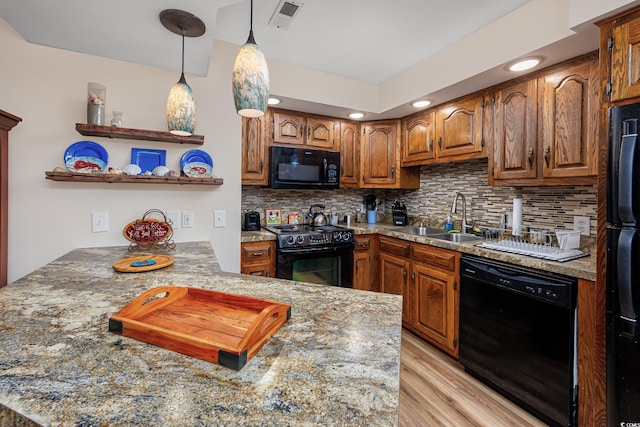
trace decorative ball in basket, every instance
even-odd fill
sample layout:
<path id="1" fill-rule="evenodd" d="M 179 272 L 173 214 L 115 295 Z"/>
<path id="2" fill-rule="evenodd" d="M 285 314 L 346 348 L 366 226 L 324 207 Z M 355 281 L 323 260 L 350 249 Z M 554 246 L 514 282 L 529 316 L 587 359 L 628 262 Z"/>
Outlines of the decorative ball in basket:
<path id="1" fill-rule="evenodd" d="M 155 209 L 151 209 L 144 213 L 143 217 L 128 224 L 123 231 L 124 237 L 131 242 L 129 247 L 129 251 L 155 249 L 162 249 L 171 250 L 175 249 L 175 244 L 172 239 L 173 231 L 171 226 L 171 222 L 167 220 L 166 215 L 161 210 Z M 154 219 L 152 216 L 160 217 Z"/>

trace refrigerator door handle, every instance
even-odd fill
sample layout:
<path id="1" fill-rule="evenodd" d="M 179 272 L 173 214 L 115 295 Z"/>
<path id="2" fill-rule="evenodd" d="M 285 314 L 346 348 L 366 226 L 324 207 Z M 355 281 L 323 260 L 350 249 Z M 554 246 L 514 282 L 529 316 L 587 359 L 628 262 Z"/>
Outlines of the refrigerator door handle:
<path id="1" fill-rule="evenodd" d="M 638 320 L 638 318 L 634 304 L 633 284 L 638 282 L 640 277 L 635 277 L 634 261 L 639 259 L 635 250 L 634 239 L 638 235 L 639 229 L 626 228 L 621 230 L 618 241 L 617 260 L 617 285 L 618 301 L 620 309 L 621 331 L 626 334 L 635 337 Z"/>
<path id="2" fill-rule="evenodd" d="M 638 200 L 634 200 L 635 184 L 639 170 L 634 170 L 634 165 L 638 165 L 637 154 L 637 134 L 629 134 L 623 136 L 620 148 L 619 162 L 618 189 L 618 198 L 617 202 L 618 208 L 618 213 L 622 224 L 635 227 L 638 223 L 640 214 L 637 211 Z"/>

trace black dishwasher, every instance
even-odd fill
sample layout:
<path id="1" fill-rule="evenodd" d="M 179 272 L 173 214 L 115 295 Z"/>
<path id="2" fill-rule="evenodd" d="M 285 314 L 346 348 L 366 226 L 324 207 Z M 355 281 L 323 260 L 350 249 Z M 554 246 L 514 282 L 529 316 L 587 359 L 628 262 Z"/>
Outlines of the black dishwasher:
<path id="1" fill-rule="evenodd" d="M 577 394 L 576 279 L 515 266 L 510 264 L 464 255 L 461 261 L 459 359 L 465 370 L 550 425 L 573 426 L 577 424 Z"/>

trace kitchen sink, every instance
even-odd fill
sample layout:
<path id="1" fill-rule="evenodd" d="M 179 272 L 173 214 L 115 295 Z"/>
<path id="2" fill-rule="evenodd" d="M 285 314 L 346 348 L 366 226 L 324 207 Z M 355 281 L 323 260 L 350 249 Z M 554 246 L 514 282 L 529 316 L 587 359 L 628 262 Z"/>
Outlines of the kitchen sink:
<path id="1" fill-rule="evenodd" d="M 436 229 L 424 227 L 406 226 L 392 228 L 391 231 L 394 231 L 414 235 L 419 235 L 430 236 L 436 234 L 442 234 L 442 229 Z"/>
<path id="2" fill-rule="evenodd" d="M 460 243 L 479 240 L 483 240 L 483 237 L 471 234 L 453 233 L 443 233 L 441 232 L 438 234 L 427 235 L 431 238 L 449 241 Z"/>

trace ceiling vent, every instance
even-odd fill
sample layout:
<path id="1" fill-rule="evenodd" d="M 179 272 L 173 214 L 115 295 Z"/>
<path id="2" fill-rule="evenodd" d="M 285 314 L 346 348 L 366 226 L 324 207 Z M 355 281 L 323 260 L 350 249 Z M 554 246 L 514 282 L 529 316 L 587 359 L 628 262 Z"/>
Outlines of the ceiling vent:
<path id="1" fill-rule="evenodd" d="M 285 30 L 289 27 L 294 18 L 299 12 L 303 5 L 303 3 L 299 1 L 289 0 L 281 0 L 274 12 L 269 21 L 269 25 Z"/>

